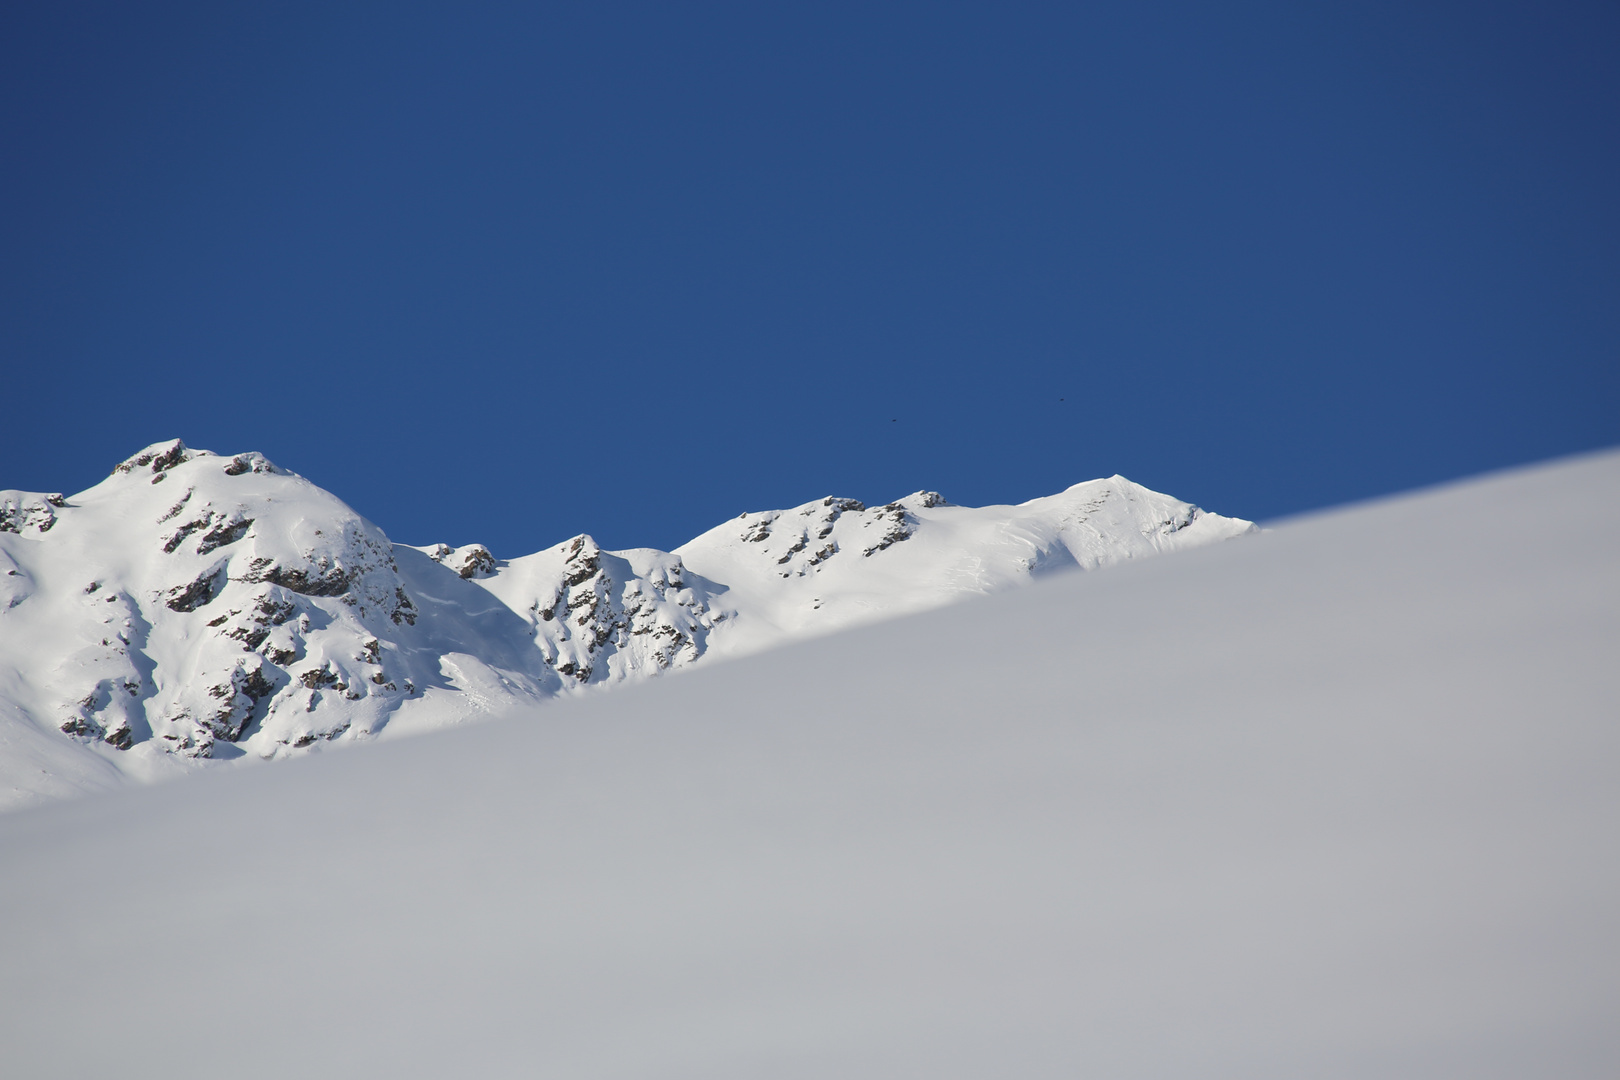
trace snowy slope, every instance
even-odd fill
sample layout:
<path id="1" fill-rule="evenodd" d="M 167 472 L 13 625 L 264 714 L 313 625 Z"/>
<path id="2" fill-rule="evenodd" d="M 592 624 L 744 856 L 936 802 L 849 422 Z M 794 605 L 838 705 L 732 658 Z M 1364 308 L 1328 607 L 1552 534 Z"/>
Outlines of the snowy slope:
<path id="1" fill-rule="evenodd" d="M 649 548 L 606 553 L 587 535 L 510 562 L 497 560 L 480 546 L 423 549 L 495 595 L 530 624 L 536 644 L 568 688 L 616 682 L 688 664 L 706 656 L 742 655 L 791 639 L 1020 586 L 1049 573 L 1108 565 L 1223 540 L 1254 531 L 1253 523 L 1215 515 L 1117 476 L 1076 485 L 1062 493 L 1016 506 L 958 507 L 927 491 L 872 509 L 853 499 L 828 497 L 787 510 L 745 513 L 668 553 Z"/>
<path id="2" fill-rule="evenodd" d="M 0 514 L 10 505 L 13 527 L 0 535 L 0 775 L 10 801 L 103 787 L 126 776 L 149 780 L 212 760 L 280 756 L 322 742 L 371 738 L 397 713 L 408 712 L 434 690 L 456 690 L 455 659 L 472 672 L 462 682 L 495 681 L 501 705 L 544 698 L 557 679 L 535 656 L 517 619 L 490 626 L 485 595 L 469 587 L 446 604 L 439 597 L 465 581 L 434 562 L 402 575 L 388 538 L 330 494 L 252 454 L 222 457 L 173 443 L 155 445 L 119 465 L 104 482 L 72 498 L 0 492 Z M 435 722 L 455 720 L 455 711 L 433 705 Z"/>
<path id="3" fill-rule="evenodd" d="M 55 804 L 0 818 L 0 1040 L 10 1072 L 33 1077 L 345 1076 L 630 1078 L 887 1077 L 1599 1078 L 1620 1075 L 1620 863 L 1613 855 L 1620 808 L 1620 455 L 1609 453 L 1287 524 L 1254 539 L 1020 589 L 561 704 L 534 715 L 260 769 Z"/>
<path id="4" fill-rule="evenodd" d="M 225 457 L 172 442 L 155 444 L 119 465 L 104 482 L 74 497 L 17 491 L 0 492 L 0 807 L 175 774 L 223 761 L 305 755 L 329 744 L 441 727 L 567 693 L 649 676 L 714 655 L 746 654 L 782 640 L 1026 582 L 1054 568 L 1087 568 L 1236 535 L 1253 529 L 1113 477 L 1017 507 L 959 508 L 925 493 L 870 511 L 852 500 L 831 498 L 789 511 L 747 514 L 671 553 L 645 549 L 608 553 L 586 535 L 522 558 L 501 561 L 481 545 L 400 547 L 332 495 L 254 453 Z"/>
<path id="5" fill-rule="evenodd" d="M 789 510 L 745 514 L 675 549 L 687 567 L 705 578 L 728 585 L 718 602 L 739 613 L 737 632 L 716 640 L 718 650 L 746 652 L 787 637 L 842 628 L 875 618 L 929 608 L 967 596 L 1005 590 L 1053 572 L 1098 567 L 1229 538 L 1254 530 L 1252 523 L 1214 515 L 1116 476 L 1076 485 L 1059 494 L 1014 506 L 958 507 L 925 490 L 884 506 L 868 508 L 856 501 L 829 497 Z"/>

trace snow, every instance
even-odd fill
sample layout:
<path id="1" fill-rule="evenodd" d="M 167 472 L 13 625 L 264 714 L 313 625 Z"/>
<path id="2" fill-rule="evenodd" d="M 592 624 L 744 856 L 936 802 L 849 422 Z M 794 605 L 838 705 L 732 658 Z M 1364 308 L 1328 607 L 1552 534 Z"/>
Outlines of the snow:
<path id="1" fill-rule="evenodd" d="M 0 1044 L 15 1075 L 679 1078 L 830 1077 L 1608 1077 L 1620 1074 L 1620 859 L 1620 715 L 1620 455 L 1611 452 L 1287 523 L 1263 535 L 1091 574 L 1050 575 L 1032 586 L 790 644 L 782 648 L 419 738 L 58 803 L 0 817 Z"/>
<path id="2" fill-rule="evenodd" d="M 1029 582 L 1053 569 L 1094 567 L 1244 534 L 1252 524 L 1208 513 L 1115 476 L 1017 507 L 960 508 L 926 492 L 877 509 L 834 497 L 788 511 L 745 514 L 672 553 L 643 548 L 611 553 L 584 534 L 528 556 L 502 561 L 482 545 L 401 547 L 331 494 L 255 453 L 221 456 L 172 440 L 154 444 L 119 465 L 105 481 L 74 497 L 10 490 L 0 499 L 0 808 L 225 765 L 306 756 L 328 747 L 452 726 L 554 698 L 639 680 L 714 657 L 738 656 L 800 637 Z"/>
<path id="3" fill-rule="evenodd" d="M 961 507 L 949 504 L 938 493 L 922 491 L 885 506 L 868 508 L 853 500 L 830 497 L 784 511 L 745 514 L 675 549 L 688 568 L 706 579 L 729 585 L 718 602 L 740 613 L 737 634 L 716 640 L 717 650 L 733 656 L 808 633 L 821 633 L 1017 586 L 1054 572 L 1104 566 L 1235 537 L 1255 530 L 1252 523 L 1216 515 L 1116 476 L 1076 485 L 1059 494 L 1015 506 Z"/>
<path id="4" fill-rule="evenodd" d="M 335 497 L 253 453 L 226 458 L 172 441 L 153 445 L 118 466 L 103 483 L 70 498 L 10 492 L 0 497 L 0 513 L 13 506 L 0 547 L 0 741 L 0 799 L 15 805 L 46 796 L 101 789 L 122 779 L 156 780 L 246 756 L 267 760 L 331 740 L 364 741 L 431 691 L 461 700 L 467 697 L 444 673 L 443 657 L 458 650 L 485 658 L 485 666 L 511 665 L 501 705 L 543 699 L 545 671 L 528 650 L 504 648 L 458 611 L 417 630 L 417 606 L 407 594 L 388 538 Z M 459 718 L 441 707 L 438 722 Z"/>

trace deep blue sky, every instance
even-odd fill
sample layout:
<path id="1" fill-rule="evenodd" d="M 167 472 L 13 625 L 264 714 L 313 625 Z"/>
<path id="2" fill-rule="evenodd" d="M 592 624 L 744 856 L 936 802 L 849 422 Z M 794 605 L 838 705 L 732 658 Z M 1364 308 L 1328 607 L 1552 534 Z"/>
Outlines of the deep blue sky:
<path id="1" fill-rule="evenodd" d="M 673 545 L 730 516 L 834 493 L 878 502 L 927 486 L 963 504 L 1022 500 L 1113 471 L 1222 512 L 1262 519 L 1620 441 L 1620 8 L 1613 3 L 907 4 L 11 4 L 0 19 L 0 402 L 0 487 L 80 491 L 141 445 L 170 436 L 225 453 L 255 448 L 334 491 L 403 543 L 482 541 L 510 556 L 589 530 L 608 546 Z"/>

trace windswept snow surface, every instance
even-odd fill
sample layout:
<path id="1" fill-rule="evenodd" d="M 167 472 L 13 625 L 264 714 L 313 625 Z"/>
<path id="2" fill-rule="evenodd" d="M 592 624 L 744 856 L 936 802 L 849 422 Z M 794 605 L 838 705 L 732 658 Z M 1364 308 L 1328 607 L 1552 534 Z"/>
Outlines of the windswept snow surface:
<path id="1" fill-rule="evenodd" d="M 1213 515 L 1115 476 L 1016 507 L 959 508 L 928 492 L 870 510 L 854 500 L 829 498 L 788 511 L 745 514 L 672 554 L 647 548 L 611 553 L 585 534 L 531 555 L 503 562 L 481 545 L 400 547 L 328 492 L 252 453 L 225 457 L 170 441 L 149 447 L 117 466 L 107 480 L 76 496 L 0 490 L 0 809 L 228 762 L 303 756 L 330 745 L 441 727 L 727 655 L 749 653 L 782 641 L 1028 582 L 1052 569 L 1099 566 L 1252 532 L 1250 523 Z"/>
<path id="2" fill-rule="evenodd" d="M 1259 537 L 1093 575 L 1076 575 L 561 704 L 533 717 L 38 808 L 0 817 L 0 1042 L 8 1075 L 661 1078 L 876 1077 L 1609 1078 L 1620 1074 L 1620 524 L 1620 453 L 1512 473 L 1287 524 Z"/>

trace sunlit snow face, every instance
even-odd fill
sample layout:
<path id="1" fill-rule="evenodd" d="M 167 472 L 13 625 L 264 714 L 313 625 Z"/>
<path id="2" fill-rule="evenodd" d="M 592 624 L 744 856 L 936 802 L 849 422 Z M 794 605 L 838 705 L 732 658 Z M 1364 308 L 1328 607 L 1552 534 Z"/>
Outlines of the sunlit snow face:
<path id="1" fill-rule="evenodd" d="M 589 535 L 507 561 L 478 544 L 399 548 L 335 497 L 253 453 L 226 458 L 171 442 L 152 446 L 119 465 L 107 481 L 71 499 L 24 492 L 0 493 L 1 600 L 9 613 L 0 630 L 18 664 L 0 695 L 44 741 L 46 756 L 67 762 L 91 750 L 94 769 L 148 775 L 182 764 L 242 756 L 276 757 L 389 732 L 424 730 L 562 694 L 633 681 L 717 657 L 757 651 L 780 642 L 1022 584 L 1051 571 L 1095 566 L 1235 535 L 1249 528 L 1113 477 L 1015 507 L 962 508 L 924 491 L 876 508 L 831 496 L 788 510 L 743 514 L 670 553 L 650 549 L 604 552 Z"/>

